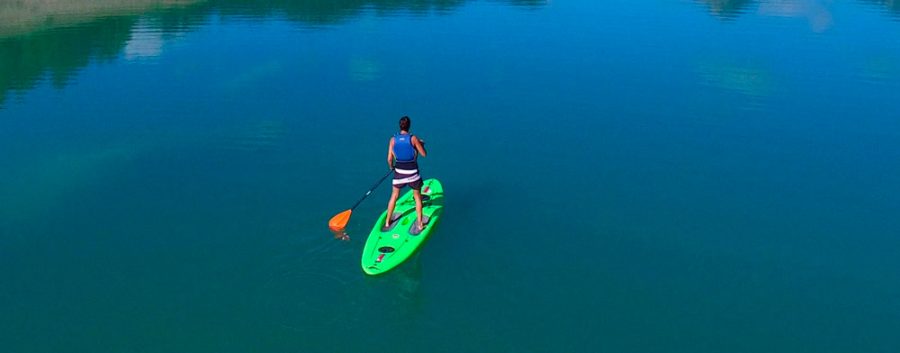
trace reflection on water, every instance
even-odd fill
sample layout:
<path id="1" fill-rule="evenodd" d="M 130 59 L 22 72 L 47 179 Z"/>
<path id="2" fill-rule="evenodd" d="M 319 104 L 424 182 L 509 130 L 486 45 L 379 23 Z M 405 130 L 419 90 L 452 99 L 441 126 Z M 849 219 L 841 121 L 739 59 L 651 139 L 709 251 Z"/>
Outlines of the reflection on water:
<path id="1" fill-rule="evenodd" d="M 17 36 L 0 40 L 0 95 L 10 90 L 21 91 L 31 88 L 37 80 L 48 76 L 55 86 L 62 87 L 78 69 L 86 65 L 92 60 L 109 60 L 114 58 L 122 51 L 130 37 L 131 28 L 138 21 L 133 17 L 113 17 L 100 19 L 90 23 L 60 31 Z"/>
<path id="2" fill-rule="evenodd" d="M 156 8 L 182 6 L 197 2 L 198 0 L 93 0 L 50 1 L 23 0 L 25 1 L 0 1 L 0 37 L 26 33 L 44 29 L 70 27 L 89 22 L 102 17 L 113 17 L 127 15 L 133 15 Z"/>
<path id="3" fill-rule="evenodd" d="M 778 1 L 769 1 L 761 3 L 759 10 L 760 14 L 766 16 L 797 18 L 803 18 L 807 20 L 812 31 L 819 33 L 823 32 L 831 28 L 833 24 L 833 19 L 830 8 L 831 3 L 819 0 L 782 0 Z"/>
<path id="4" fill-rule="evenodd" d="M 162 52 L 163 42 L 162 34 L 144 20 L 134 26 L 130 40 L 127 43 L 124 49 L 124 54 L 126 59 L 131 60 L 146 58 L 151 58 L 159 56 Z"/>
<path id="5" fill-rule="evenodd" d="M 161 53 L 165 40 L 203 24 L 211 13 L 218 14 L 221 19 L 264 19 L 275 15 L 305 27 L 313 28 L 347 21 L 369 10 L 379 16 L 406 14 L 414 16 L 449 12 L 471 0 L 370 0 L 302 1 L 222 0 L 214 1 L 172 0 L 79 0 L 45 2 L 37 1 L 3 2 L 0 6 L 0 109 L 10 91 L 25 91 L 35 86 L 39 81 L 49 78 L 57 88 L 63 86 L 77 71 L 94 60 L 111 60 L 123 53 L 127 60 L 156 57 Z M 361 59 L 353 64 L 354 78 L 363 81 L 370 80 L 379 75 L 378 65 Z M 546 4 L 545 0 L 509 0 L 501 2 L 516 6 L 536 7 Z"/>
<path id="6" fill-rule="evenodd" d="M 900 17 L 900 1 L 896 0 L 862 0 L 869 3 L 877 4 L 881 6 L 892 13 L 894 15 Z"/>
<path id="7" fill-rule="evenodd" d="M 63 87 L 76 72 L 93 61 L 106 61 L 116 59 L 123 51 L 127 59 L 158 56 L 165 40 L 190 28 L 190 23 L 196 23 L 192 16 L 184 16 L 181 12 L 190 10 L 179 8 L 175 10 L 155 12 L 143 18 L 135 13 L 124 15 L 122 10 L 109 17 L 107 10 L 87 20 L 89 14 L 77 12 L 77 20 L 62 20 L 60 27 L 44 26 L 34 32 L 3 37 L 3 33 L 9 33 L 9 29 L 0 30 L 0 105 L 9 91 L 26 91 L 42 80 L 48 79 L 57 87 Z M 43 13 L 47 18 L 45 22 L 55 23 L 53 14 Z M 71 24 L 77 21 L 85 21 L 76 25 Z"/>
<path id="8" fill-rule="evenodd" d="M 717 17 L 725 19 L 729 19 L 737 17 L 747 11 L 749 6 L 756 1 L 751 0 L 702 0 L 709 8 L 711 14 Z"/>
<path id="9" fill-rule="evenodd" d="M 551 0 L 505 0 L 507 1 L 499 0 L 501 1 L 494 0 L 500 2 L 506 2 L 511 5 L 516 6 L 524 7 L 537 8 L 549 4 Z"/>
<path id="10" fill-rule="evenodd" d="M 754 6 L 758 6 L 760 15 L 788 17 L 806 17 L 814 31 L 820 32 L 830 27 L 832 23 L 832 17 L 828 9 L 834 2 L 823 0 L 767 0 L 763 1 L 753 0 L 701 0 L 708 8 L 711 15 L 724 19 L 733 19 L 752 10 Z M 876 4 L 896 16 L 900 16 L 900 1 L 892 0 L 862 0 L 867 3 Z"/>
<path id="11" fill-rule="evenodd" d="M 77 71 L 92 61 L 112 60 L 122 55 L 128 60 L 137 60 L 157 57 L 161 54 L 167 40 L 203 25 L 213 13 L 221 19 L 259 20 L 275 16 L 307 28 L 315 28 L 341 23 L 368 12 L 381 16 L 406 15 L 418 16 L 451 12 L 472 0 L 340 0 L 334 1 L 188 0 L 89 0 L 44 2 L 32 0 L 0 3 L 0 109 L 11 92 L 25 92 L 46 78 L 56 87 L 63 87 Z M 806 18 L 813 32 L 822 32 L 832 27 L 831 2 L 820 0 L 700 0 L 714 17 L 730 20 L 753 10 L 763 16 Z M 359 81 L 370 81 L 382 75 L 378 63 L 358 57 L 351 65 L 352 77 Z M 492 0 L 491 2 L 526 8 L 539 8 L 548 4 L 549 0 Z M 865 0 L 895 14 L 900 14 L 900 1 Z"/>

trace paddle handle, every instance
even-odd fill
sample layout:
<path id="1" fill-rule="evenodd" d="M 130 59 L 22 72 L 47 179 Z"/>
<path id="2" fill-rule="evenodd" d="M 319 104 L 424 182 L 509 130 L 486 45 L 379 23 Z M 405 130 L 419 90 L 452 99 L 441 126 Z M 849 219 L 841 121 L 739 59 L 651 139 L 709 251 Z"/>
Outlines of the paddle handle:
<path id="1" fill-rule="evenodd" d="M 386 174 L 365 193 L 349 210 L 353 210 L 377 188 L 386 178 L 392 174 L 393 170 L 393 169 L 389 170 L 387 174 Z"/>

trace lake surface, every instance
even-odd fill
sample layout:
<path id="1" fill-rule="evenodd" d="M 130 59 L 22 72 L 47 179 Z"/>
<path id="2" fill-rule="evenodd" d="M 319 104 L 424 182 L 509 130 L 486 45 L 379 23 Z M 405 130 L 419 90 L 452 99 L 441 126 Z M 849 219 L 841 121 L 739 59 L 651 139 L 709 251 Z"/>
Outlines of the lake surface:
<path id="1" fill-rule="evenodd" d="M 895 1 L 770 0 L 766 1 L 467 1 L 463 0 L 209 1 L 25 1 L 0 4 L 0 351 L 11 352 L 900 352 L 900 9 Z M 447 193 L 446 212 L 431 239 L 414 259 L 383 277 L 364 276 L 359 263 L 365 239 L 390 194 L 384 185 L 353 213 L 347 242 L 336 240 L 326 227 L 329 217 L 351 206 L 385 171 L 385 145 L 402 115 L 412 116 L 412 131 L 428 141 L 429 155 L 420 162 L 424 176 L 441 178 Z"/>

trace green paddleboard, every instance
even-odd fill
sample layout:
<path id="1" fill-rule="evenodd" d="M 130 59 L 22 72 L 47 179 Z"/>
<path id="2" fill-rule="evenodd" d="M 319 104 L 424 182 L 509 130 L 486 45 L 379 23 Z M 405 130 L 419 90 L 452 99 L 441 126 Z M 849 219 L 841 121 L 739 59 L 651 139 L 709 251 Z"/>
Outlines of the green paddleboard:
<path id="1" fill-rule="evenodd" d="M 421 190 L 423 197 L 423 215 L 429 221 L 421 231 L 416 224 L 417 219 L 412 189 L 398 198 L 395 208 L 394 215 L 390 228 L 384 228 L 387 211 L 383 212 L 371 231 L 364 248 L 361 261 L 362 267 L 366 274 L 375 275 L 386 272 L 396 267 L 412 256 L 428 237 L 437 224 L 442 214 L 444 197 L 442 185 L 437 179 L 426 179 Z"/>

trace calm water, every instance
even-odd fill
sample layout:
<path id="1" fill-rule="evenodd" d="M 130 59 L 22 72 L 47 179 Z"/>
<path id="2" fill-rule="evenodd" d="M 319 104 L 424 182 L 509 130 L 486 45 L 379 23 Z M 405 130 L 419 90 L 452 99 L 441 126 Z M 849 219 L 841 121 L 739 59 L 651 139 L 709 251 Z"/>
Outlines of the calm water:
<path id="1" fill-rule="evenodd" d="M 895 352 L 900 351 L 900 5 L 893 1 L 772 0 L 766 1 L 513 1 L 417 0 L 263 1 L 32 1 L 0 2 L 0 351 L 9 352 Z M 327 218 L 351 205 L 384 171 L 386 143 L 401 115 L 413 117 L 413 131 L 429 141 L 429 157 L 421 161 L 425 176 L 441 178 L 447 191 L 447 211 L 435 234 L 415 259 L 384 277 L 366 277 L 358 264 L 364 240 L 389 194 L 384 186 L 356 210 L 348 229 L 352 241 L 338 242 L 326 229 Z"/>

